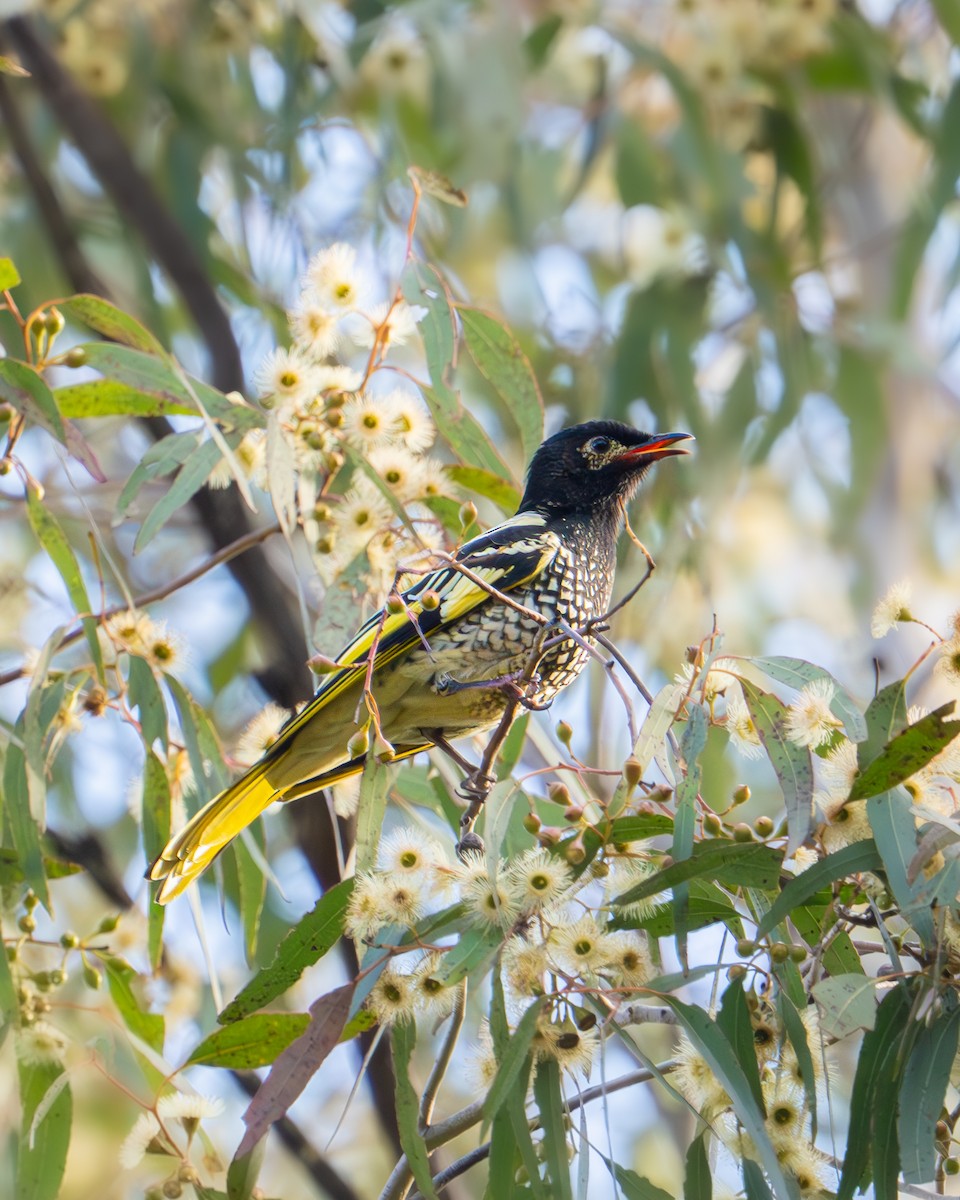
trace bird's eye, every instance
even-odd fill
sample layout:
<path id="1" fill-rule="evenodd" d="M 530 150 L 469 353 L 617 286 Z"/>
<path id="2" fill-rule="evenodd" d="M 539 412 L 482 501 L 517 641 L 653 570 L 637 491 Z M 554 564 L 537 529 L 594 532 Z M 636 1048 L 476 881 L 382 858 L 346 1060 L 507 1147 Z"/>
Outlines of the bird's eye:
<path id="1" fill-rule="evenodd" d="M 598 436 L 589 440 L 584 448 L 592 454 L 604 454 L 610 450 L 611 443 L 609 438 L 602 436 Z"/>

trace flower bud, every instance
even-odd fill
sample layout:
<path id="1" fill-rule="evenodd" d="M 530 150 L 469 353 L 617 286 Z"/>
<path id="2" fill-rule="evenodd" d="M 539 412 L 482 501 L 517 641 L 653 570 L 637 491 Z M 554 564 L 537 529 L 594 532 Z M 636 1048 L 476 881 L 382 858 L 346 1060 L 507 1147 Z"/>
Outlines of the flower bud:
<path id="1" fill-rule="evenodd" d="M 635 757 L 630 757 L 623 763 L 623 776 L 629 788 L 633 789 L 640 783 L 642 776 L 642 768 L 640 763 Z"/>
<path id="2" fill-rule="evenodd" d="M 568 722 L 562 720 L 557 723 L 555 734 L 558 740 L 565 746 L 569 748 L 572 738 L 573 731 Z"/>
<path id="3" fill-rule="evenodd" d="M 585 860 L 586 853 L 582 838 L 582 834 L 578 834 L 565 848 L 565 857 L 567 861 L 573 865 L 577 865 Z"/>
<path id="4" fill-rule="evenodd" d="M 78 346 L 72 348 L 65 354 L 63 359 L 64 365 L 70 368 L 78 368 L 87 364 L 87 354 L 84 348 Z"/>
<path id="5" fill-rule="evenodd" d="M 323 654 L 318 654 L 313 656 L 309 659 L 307 664 L 309 669 L 315 674 L 320 675 L 325 675 L 334 673 L 340 669 L 336 661 Z"/>
<path id="6" fill-rule="evenodd" d="M 732 832 L 734 841 L 740 843 L 750 842 L 754 840 L 754 836 L 753 831 L 750 825 L 744 822 L 739 822 L 732 826 Z"/>
<path id="7" fill-rule="evenodd" d="M 532 835 L 536 835 L 540 830 L 542 826 L 542 822 L 537 814 L 533 812 L 529 812 L 523 816 L 522 822 L 524 829 Z"/>
<path id="8" fill-rule="evenodd" d="M 774 823 L 769 816 L 760 816 L 755 820 L 753 828 L 756 834 L 762 838 L 768 837 L 773 833 L 774 827 Z"/>
<path id="9" fill-rule="evenodd" d="M 748 801 L 751 796 L 751 791 L 748 785 L 741 785 L 734 791 L 732 801 L 734 805 L 739 805 Z"/>
<path id="10" fill-rule="evenodd" d="M 393 593 L 386 598 L 385 607 L 387 612 L 393 615 L 398 615 L 404 612 L 404 603 L 401 597 L 397 593 Z"/>
<path id="11" fill-rule="evenodd" d="M 63 315 L 56 307 L 52 307 L 43 315 L 43 322 L 44 328 L 50 337 L 55 337 L 62 331 L 65 326 L 65 321 Z"/>
<path id="12" fill-rule="evenodd" d="M 719 817 L 714 812 L 709 812 L 703 816 L 703 830 L 711 836 L 716 837 L 722 832 L 722 823 Z"/>
<path id="13" fill-rule="evenodd" d="M 780 942 L 775 942 L 770 947 L 769 952 L 772 963 L 782 963 L 786 962 L 790 955 L 790 948 L 786 943 Z"/>
<path id="14" fill-rule="evenodd" d="M 569 806 L 571 799 L 569 791 L 565 784 L 559 781 L 555 781 L 548 785 L 547 792 L 548 798 L 555 803 L 564 807 Z"/>
<path id="15" fill-rule="evenodd" d="M 348 752 L 351 758 L 363 757 L 368 751 L 370 743 L 368 726 L 362 728 L 357 730 L 350 738 L 347 745 Z"/>
<path id="16" fill-rule="evenodd" d="M 422 608 L 427 611 L 432 611 L 437 609 L 440 604 L 440 595 L 433 589 L 429 589 L 424 592 L 420 598 Z"/>
<path id="17" fill-rule="evenodd" d="M 36 919 L 31 915 L 27 914 L 19 918 L 18 923 L 18 927 L 23 933 L 32 934 L 36 929 Z"/>
<path id="18" fill-rule="evenodd" d="M 564 818 L 569 823 L 579 822 L 583 815 L 584 810 L 582 806 L 575 804 L 570 804 L 564 811 Z"/>
<path id="19" fill-rule="evenodd" d="M 476 520 L 478 514 L 476 505 L 471 501 L 467 500 L 459 509 L 459 518 L 462 530 L 468 529 Z"/>
<path id="20" fill-rule="evenodd" d="M 120 918 L 118 914 L 110 914 L 101 919 L 97 928 L 96 933 L 111 933 L 116 930 Z"/>
<path id="21" fill-rule="evenodd" d="M 65 949 L 76 949 L 80 944 L 80 940 L 77 934 L 72 931 L 66 931 L 59 937 L 60 945 Z"/>
<path id="22" fill-rule="evenodd" d="M 727 975 L 728 980 L 732 982 L 745 976 L 747 969 L 743 964 L 733 964 L 728 968 Z"/>
<path id="23" fill-rule="evenodd" d="M 99 990 L 102 985 L 102 977 L 100 972 L 89 963 L 84 963 L 83 968 L 82 975 L 85 985 L 94 990 Z"/>
<path id="24" fill-rule="evenodd" d="M 736 953 L 741 957 L 750 957 L 757 951 L 757 944 L 754 940 L 747 938 L 740 938 L 736 944 Z"/>
<path id="25" fill-rule="evenodd" d="M 800 943 L 795 943 L 789 946 L 789 957 L 791 961 L 797 964 L 803 963 L 807 957 L 807 948 Z"/>

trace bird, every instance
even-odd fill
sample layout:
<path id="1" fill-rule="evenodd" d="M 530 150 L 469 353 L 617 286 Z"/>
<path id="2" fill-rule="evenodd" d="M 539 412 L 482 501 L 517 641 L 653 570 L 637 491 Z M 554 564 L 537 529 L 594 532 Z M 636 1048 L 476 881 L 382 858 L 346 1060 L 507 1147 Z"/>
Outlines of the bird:
<path id="1" fill-rule="evenodd" d="M 517 514 L 463 544 L 455 554 L 385 602 L 330 664 L 311 701 L 288 720 L 259 761 L 204 807 L 170 841 L 148 871 L 149 879 L 162 882 L 155 899 L 163 905 L 178 895 L 271 803 L 302 798 L 364 769 L 373 712 L 377 754 L 396 761 L 437 746 L 457 757 L 449 741 L 494 728 L 519 697 L 527 708 L 543 708 L 582 671 L 590 655 L 589 638 L 574 634 L 606 614 L 612 597 L 618 539 L 625 525 L 625 510 L 652 464 L 668 456 L 688 454 L 688 433 L 645 433 L 619 421 L 597 419 L 561 430 L 546 439 L 533 454 Z"/>

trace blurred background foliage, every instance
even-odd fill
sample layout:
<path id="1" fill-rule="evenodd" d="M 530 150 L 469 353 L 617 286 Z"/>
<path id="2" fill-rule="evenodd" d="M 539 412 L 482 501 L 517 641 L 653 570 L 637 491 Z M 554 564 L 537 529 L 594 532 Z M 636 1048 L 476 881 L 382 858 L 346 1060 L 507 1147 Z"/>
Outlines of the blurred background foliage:
<path id="1" fill-rule="evenodd" d="M 925 647 L 919 627 L 877 647 L 868 634 L 871 605 L 896 577 L 911 576 L 926 619 L 943 625 L 960 592 L 960 467 L 957 177 L 960 171 L 959 15 L 953 0 L 576 0 L 378 3 L 158 0 L 36 0 L 0 22 L 0 51 L 30 74 L 0 76 L 0 249 L 21 268 L 20 311 L 74 291 L 98 291 L 139 317 L 192 372 L 245 392 L 264 354 L 286 339 L 286 313 L 311 254 L 330 241 L 351 241 L 387 296 L 403 267 L 412 166 L 444 174 L 470 201 L 463 209 L 425 199 L 416 232 L 420 256 L 441 268 L 456 297 L 505 316 L 538 374 L 550 427 L 603 414 L 697 435 L 697 462 L 651 482 L 635 526 L 661 566 L 637 602 L 619 616 L 618 640 L 650 683 L 679 671 L 686 647 L 719 626 L 726 652 L 796 654 L 830 668 L 864 698 Z M 188 641 L 190 684 L 229 735 L 270 696 L 289 705 L 308 693 L 307 641 L 287 638 L 257 580 L 273 574 L 295 616 L 298 578 L 307 610 L 323 609 L 310 565 L 269 548 L 237 585 L 217 576 L 163 610 Z M 27 460 L 86 565 L 88 516 L 96 520 L 134 593 L 159 586 L 249 527 L 239 502 L 185 509 L 138 559 L 129 522 L 112 525 L 119 491 L 153 435 L 125 419 L 89 430 L 109 482 L 100 486 L 68 476 L 37 433 Z M 136 836 L 121 794 L 134 740 L 89 724 L 85 740 L 60 759 L 55 815 L 72 850 L 90 825 L 104 830 L 113 872 L 136 889 Z M 0 648 L 11 667 L 70 615 L 52 575 L 39 568 L 16 489 L 0 480 Z M 463 397 L 518 475 L 523 462 L 513 428 L 490 385 L 464 360 L 456 375 Z M 916 698 L 929 706 L 951 697 L 950 683 L 922 666 Z M 620 586 L 640 577 L 640 555 L 628 553 Z M 23 702 L 16 686 L 6 689 L 4 714 L 12 720 Z M 736 782 L 715 754 L 717 792 Z M 15 347 L 16 327 L 2 314 L 3 342 Z M 591 743 L 590 760 L 620 753 Z"/>

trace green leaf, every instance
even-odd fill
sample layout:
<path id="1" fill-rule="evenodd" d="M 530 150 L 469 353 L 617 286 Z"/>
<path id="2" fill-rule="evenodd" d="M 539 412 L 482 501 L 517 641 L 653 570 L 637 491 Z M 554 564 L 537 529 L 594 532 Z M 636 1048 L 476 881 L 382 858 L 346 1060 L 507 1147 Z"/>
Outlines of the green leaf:
<path id="1" fill-rule="evenodd" d="M 5 400 L 32 423 L 44 429 L 68 449 L 71 455 L 84 465 L 90 475 L 98 482 L 103 483 L 106 479 L 91 448 L 75 426 L 63 420 L 57 408 L 53 393 L 37 371 L 27 364 L 10 358 L 2 358 L 0 362 L 0 400 Z"/>
<path id="2" fill-rule="evenodd" d="M 801 659 L 784 656 L 759 656 L 745 659 L 770 677 L 799 691 L 807 684 L 823 679 L 828 681 L 835 687 L 835 693 L 830 705 L 831 711 L 844 723 L 847 734 L 852 741 L 861 742 L 867 738 L 867 725 L 863 715 L 850 693 L 825 669 Z"/>
<path id="3" fill-rule="evenodd" d="M 0 957 L 0 1046 L 7 1032 L 19 1018 L 19 999 L 9 960 L 4 952 Z M 0 875 L 0 880 L 5 886 L 6 880 Z"/>
<path id="4" fill-rule="evenodd" d="M 707 1150 L 705 1132 L 701 1132 L 690 1144 L 686 1157 L 683 1199 L 688 1200 L 713 1200 L 712 1175 Z"/>
<path id="5" fill-rule="evenodd" d="M 262 822 L 257 821 L 238 839 L 231 843 L 230 851 L 236 864 L 240 911 L 244 932 L 245 954 L 248 964 L 252 965 L 255 958 L 263 909 L 265 903 L 267 879 L 244 840 L 248 837 L 256 839 L 260 849 L 264 849 L 263 843 Z"/>
<path id="6" fill-rule="evenodd" d="M 869 735 L 858 747 L 858 762 L 861 771 L 881 754 L 887 743 L 907 726 L 907 712 L 905 696 L 906 680 L 898 680 L 882 689 L 867 707 L 864 715 Z"/>
<path id="7" fill-rule="evenodd" d="M 253 1195 L 261 1167 L 266 1145 L 265 1139 L 261 1139 L 244 1154 L 237 1153 L 228 1167 L 226 1181 L 226 1195 L 229 1200 L 250 1200 Z"/>
<path id="8" fill-rule="evenodd" d="M 103 954 L 101 959 L 106 975 L 111 996 L 126 1026 L 132 1033 L 158 1053 L 162 1053 L 165 1033 L 165 1023 L 162 1015 L 148 1012 L 142 1007 L 133 990 L 132 982 L 140 978 L 132 967 L 121 958 Z"/>
<path id="9" fill-rule="evenodd" d="M 122 415 L 129 416 L 196 415 L 196 407 L 139 390 L 121 381 L 103 378 L 55 389 L 53 393 L 58 409 L 64 418 L 89 418 Z"/>
<path id="10" fill-rule="evenodd" d="M 304 1033 L 311 1020 L 307 1013 L 269 1013 L 251 1015 L 215 1031 L 203 1040 L 193 1051 L 184 1065 L 198 1065 L 234 1069 L 252 1069 L 270 1065 L 283 1050 Z"/>
<path id="11" fill-rule="evenodd" d="M 734 979 L 725 990 L 717 1018 L 717 1024 L 724 1033 L 739 1062 L 758 1107 L 764 1111 L 764 1102 L 758 1068 L 752 1021 L 744 992 L 742 979 Z"/>
<path id="12" fill-rule="evenodd" d="M 437 1193 L 434 1189 L 428 1151 L 419 1127 L 419 1098 L 409 1076 L 409 1065 L 416 1043 L 416 1023 L 412 1020 L 396 1022 L 391 1031 L 391 1042 L 396 1084 L 396 1114 L 401 1145 L 407 1158 L 408 1165 L 422 1195 L 430 1200 L 437 1200 Z"/>
<path id="13" fill-rule="evenodd" d="M 896 1196 L 896 1176 L 898 1172 L 896 1124 L 890 1127 L 888 1100 L 895 1109 L 898 1093 L 897 1081 L 917 1030 L 908 1019 L 913 1002 L 912 993 L 904 984 L 897 984 L 884 997 L 877 1011 L 875 1027 L 864 1035 L 858 1060 L 849 1107 L 850 1121 L 837 1200 L 852 1200 L 855 1190 L 865 1190 L 871 1158 L 876 1195 L 886 1200 Z M 884 1157 L 884 1149 L 876 1142 L 878 1109 L 886 1119 L 883 1130 L 889 1151 L 892 1143 L 894 1162 Z"/>
<path id="14" fill-rule="evenodd" d="M 342 933 L 344 915 L 353 887 L 353 878 L 340 882 L 326 892 L 312 909 L 289 931 L 278 945 L 273 961 L 259 972 L 224 1009 L 217 1019 L 222 1024 L 232 1023 L 261 1008 L 291 987 L 308 967 L 320 960 L 337 942 Z"/>
<path id="15" fill-rule="evenodd" d="M 164 356 L 164 350 L 158 340 L 135 319 L 98 295 L 80 293 L 60 302 L 56 305 L 64 314 L 79 321 L 111 341 L 119 342 L 157 356 Z"/>
<path id="16" fill-rule="evenodd" d="M 152 864 L 159 855 L 169 839 L 171 831 L 171 799 L 169 781 L 164 765 L 148 745 L 146 749 L 141 810 L 141 824 L 145 855 L 148 864 Z M 159 968 L 163 951 L 162 937 L 165 906 L 158 904 L 148 904 L 148 948 L 151 967 L 155 970 Z"/>
<path id="17" fill-rule="evenodd" d="M 940 1116 L 960 1038 L 960 1006 L 955 1005 L 948 1010 L 938 1011 L 932 1022 L 921 1029 L 905 1069 L 899 1099 L 899 1135 L 902 1173 L 907 1183 L 922 1184 L 934 1180 L 938 1155 L 935 1149 L 935 1128 Z"/>
<path id="18" fill-rule="evenodd" d="M 212 438 L 200 442 L 185 460 L 181 469 L 167 491 L 150 511 L 142 523 L 134 544 L 134 554 L 142 551 L 175 512 L 188 502 L 205 483 L 223 456 L 220 448 Z M 228 443 L 233 450 L 240 440 L 235 433 L 228 438 Z"/>
<path id="19" fill-rule="evenodd" d="M 226 787 L 228 779 L 222 753 L 214 729 L 204 711 L 200 708 L 175 676 L 167 675 L 165 679 L 175 703 L 195 782 L 199 804 L 203 804 Z"/>
<path id="20" fill-rule="evenodd" d="M 559 1065 L 555 1059 L 546 1058 L 538 1062 L 534 1083 L 534 1096 L 543 1132 L 542 1147 L 551 1197 L 555 1200 L 572 1200 L 572 1194 L 565 1128 L 565 1115 L 561 1085 L 561 1074 Z"/>
<path id="21" fill-rule="evenodd" d="M 939 21 L 943 28 L 955 45 L 960 45 L 960 10 L 954 0 L 932 0 L 932 5 Z"/>
<path id="22" fill-rule="evenodd" d="M 747 680 L 742 679 L 741 683 L 750 715 L 776 774 L 783 793 L 788 823 L 788 837 L 787 854 L 793 853 L 809 836 L 813 818 L 813 772 L 810 750 L 791 741 L 786 732 L 786 706 L 775 696 L 759 689 Z"/>
<path id="23" fill-rule="evenodd" d="M 563 25 L 563 17 L 558 14 L 551 14 L 538 23 L 525 38 L 523 43 L 525 51 L 531 67 L 536 69 L 543 65 L 550 48 Z"/>
<path id="24" fill-rule="evenodd" d="M 683 765 L 682 776 L 676 788 L 676 807 L 672 848 L 672 856 L 677 863 L 688 860 L 693 853 L 696 818 L 696 805 L 701 783 L 702 771 L 699 760 L 706 746 L 708 729 L 707 715 L 703 707 L 691 700 L 688 703 L 688 719 L 683 731 L 680 748 Z M 673 904 L 678 956 L 685 970 L 687 964 L 687 916 L 689 904 L 689 884 L 680 883 L 674 886 Z"/>
<path id="25" fill-rule="evenodd" d="M 746 1156 L 742 1161 L 742 1173 L 746 1200 L 771 1200 L 771 1193 L 759 1164 Z"/>
<path id="26" fill-rule="evenodd" d="M 59 441 L 65 445 L 65 432 L 62 420 L 51 391 L 39 373 L 29 364 L 10 358 L 0 359 L 0 396 L 36 423 L 48 430 Z"/>
<path id="27" fill-rule="evenodd" d="M 811 1138 L 815 1143 L 817 1131 L 817 1095 L 816 1072 L 807 1036 L 807 1031 L 798 1008 L 784 990 L 780 989 L 777 999 L 777 1004 L 782 1026 L 797 1058 L 797 1063 L 803 1083 L 806 1100 L 811 1116 L 812 1131 Z"/>
<path id="28" fill-rule="evenodd" d="M 794 908 L 802 904 L 826 885 L 850 875 L 882 868 L 882 861 L 876 846 L 872 840 L 865 840 L 844 847 L 840 850 L 824 858 L 791 880 L 784 888 L 771 907 L 763 916 L 757 928 L 757 937 L 763 937 L 788 916 Z"/>
<path id="29" fill-rule="evenodd" d="M 736 1114 L 746 1132 L 754 1141 L 759 1158 L 770 1180 L 777 1200 L 793 1200 L 794 1190 L 788 1182 L 765 1127 L 763 1111 L 756 1101 L 750 1084 L 741 1067 L 735 1052 L 719 1025 L 712 1021 L 704 1010 L 685 1004 L 670 995 L 663 995 L 662 1002 L 672 1008 L 686 1032 L 732 1100 Z"/>
<path id="30" fill-rule="evenodd" d="M 18 286 L 21 282 L 21 277 L 12 259 L 8 257 L 0 257 L 0 291 L 6 291 Z"/>
<path id="31" fill-rule="evenodd" d="M 777 885 L 782 857 L 782 852 L 758 843 L 736 843 L 724 838 L 703 840 L 696 844 L 691 858 L 656 872 L 615 899 L 616 905 L 629 904 L 645 898 L 674 885 L 701 876 L 739 886 L 771 890 Z"/>
<path id="32" fill-rule="evenodd" d="M 812 991 L 818 1002 L 821 1026 L 828 1036 L 842 1038 L 857 1030 L 872 1030 L 875 1025 L 877 1009 L 876 980 L 861 974 L 846 974 L 823 979 L 814 985 Z"/>
<path id="33" fill-rule="evenodd" d="M 81 347 L 86 357 L 86 364 L 108 378 L 128 385 L 136 391 L 160 397 L 174 404 L 185 406 L 193 414 L 200 415 L 198 403 L 207 414 L 217 419 L 224 430 L 245 431 L 253 427 L 262 428 L 265 422 L 263 412 L 247 404 L 238 403 L 209 385 L 184 373 L 174 361 L 168 358 L 159 358 L 128 346 L 105 342 L 89 342 Z"/>
<path id="34" fill-rule="evenodd" d="M 852 787 L 849 799 L 853 801 L 868 798 L 889 790 L 910 777 L 927 764 L 960 734 L 960 721 L 946 721 L 945 717 L 954 711 L 955 701 L 950 701 L 896 734 L 880 753 L 862 768 Z"/>
<path id="35" fill-rule="evenodd" d="M 161 750 L 165 753 L 168 745 L 167 710 L 159 684 L 152 669 L 146 660 L 135 655 L 129 655 L 128 685 L 131 707 L 138 710 L 142 736 L 146 747 L 152 747 L 155 741 L 160 740 Z"/>
<path id="36" fill-rule="evenodd" d="M 21 1060 L 18 1064 L 20 1094 L 21 1128 L 16 1167 L 16 1200 L 56 1200 L 63 1180 L 71 1132 L 73 1109 L 71 1089 L 64 1082 L 65 1070 L 61 1063 L 27 1063 Z"/>
<path id="37" fill-rule="evenodd" d="M 453 986 L 474 972 L 480 972 L 491 962 L 502 945 L 506 935 L 502 929 L 495 925 L 466 931 L 453 948 L 445 953 L 435 976 L 448 986 Z"/>
<path id="38" fill-rule="evenodd" d="M 310 1023 L 302 1035 L 280 1052 L 243 1116 L 246 1131 L 234 1156 L 238 1159 L 250 1154 L 262 1140 L 272 1124 L 283 1116 L 300 1095 L 339 1041 L 348 1018 L 356 985 L 352 981 L 321 997 L 310 1006 Z"/>
<path id="39" fill-rule="evenodd" d="M 381 832 L 383 827 L 390 782 L 394 772 L 390 771 L 386 764 L 379 762 L 374 753 L 368 753 L 361 778 L 357 822 L 356 847 L 356 873 L 373 870 L 376 866 Z"/>
<path id="40" fill-rule="evenodd" d="M 417 259 L 412 259 L 403 271 L 401 282 L 404 297 L 409 304 L 426 308 L 427 312 L 417 326 L 423 341 L 429 374 L 433 384 L 447 387 L 451 384 L 456 352 L 456 326 L 445 283 L 433 267 Z"/>
<path id="41" fill-rule="evenodd" d="M 457 394 L 444 384 L 434 383 L 432 387 L 422 389 L 422 394 L 439 432 L 454 452 L 466 463 L 479 467 L 495 476 L 510 480 L 510 471 L 500 457 L 480 424 L 463 406 Z"/>
<path id="42" fill-rule="evenodd" d="M 520 500 L 519 490 L 498 475 L 478 467 L 451 464 L 445 468 L 447 476 L 468 494 L 468 497 L 482 496 L 490 500 L 500 508 L 504 513 L 511 514 L 517 510 Z"/>
<path id="43" fill-rule="evenodd" d="M 790 919 L 800 936 L 809 946 L 820 950 L 823 967 L 831 975 L 865 973 L 859 955 L 853 945 L 849 935 L 844 929 L 836 931 L 824 947 L 821 943 L 828 927 L 825 923 L 829 910 L 825 904 L 817 907 L 799 905 L 790 910 Z M 831 916 L 829 924 L 831 928 L 835 922 Z"/>
<path id="44" fill-rule="evenodd" d="M 484 1123 L 490 1123 L 497 1114 L 515 1086 L 521 1070 L 529 1055 L 532 1041 L 544 1003 L 541 997 L 527 1008 L 502 1052 L 498 1052 L 498 1065 L 496 1075 L 483 1102 Z"/>
<path id="45" fill-rule="evenodd" d="M 867 801 L 867 815 L 877 848 L 882 858 L 887 881 L 904 918 L 917 932 L 925 948 L 930 948 L 936 940 L 933 917 L 929 904 L 916 904 L 915 889 L 908 881 L 908 868 L 917 850 L 916 824 L 908 799 L 902 794 L 888 792 L 871 798 Z"/>
<path id="46" fill-rule="evenodd" d="M 702 880 L 692 880 L 689 885 L 689 893 L 687 915 L 687 930 L 691 932 L 722 921 L 739 937 L 744 935 L 740 914 L 721 890 L 714 885 Z M 672 904 L 665 904 L 650 915 L 638 920 L 626 917 L 614 919 L 613 928 L 641 928 L 654 937 L 673 936 L 676 926 Z"/>
<path id="47" fill-rule="evenodd" d="M 516 424 L 519 432 L 524 459 L 529 461 L 543 440 L 544 413 L 542 397 L 530 362 L 514 335 L 499 319 L 487 312 L 461 305 L 457 310 L 464 330 L 466 346 L 478 370 L 496 390 Z"/>
<path id="48" fill-rule="evenodd" d="M 38 825 L 31 813 L 25 754 L 17 745 L 7 746 L 3 775 L 3 810 L 24 877 L 49 912 L 50 901 L 45 872 Z"/>

